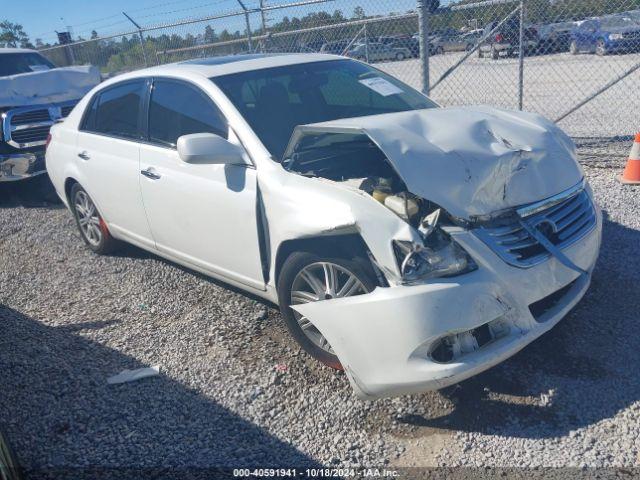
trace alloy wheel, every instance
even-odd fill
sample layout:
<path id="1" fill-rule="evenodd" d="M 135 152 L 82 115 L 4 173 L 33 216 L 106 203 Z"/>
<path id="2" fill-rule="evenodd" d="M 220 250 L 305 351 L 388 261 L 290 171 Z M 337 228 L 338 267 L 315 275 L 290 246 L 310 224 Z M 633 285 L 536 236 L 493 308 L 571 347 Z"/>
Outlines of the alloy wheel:
<path id="1" fill-rule="evenodd" d="M 328 262 L 317 262 L 307 266 L 298 273 L 294 279 L 291 290 L 291 305 L 295 305 L 337 298 L 343 298 L 368 293 L 369 291 L 355 274 L 342 266 Z M 327 340 L 313 324 L 305 317 L 294 311 L 295 318 L 307 338 L 314 344 L 329 353 L 335 354 Z"/>
<path id="2" fill-rule="evenodd" d="M 85 191 L 79 190 L 76 194 L 74 200 L 74 208 L 76 212 L 80 228 L 87 241 L 94 246 L 98 246 L 102 242 L 103 236 L 101 228 L 101 219 L 94 204 Z"/>

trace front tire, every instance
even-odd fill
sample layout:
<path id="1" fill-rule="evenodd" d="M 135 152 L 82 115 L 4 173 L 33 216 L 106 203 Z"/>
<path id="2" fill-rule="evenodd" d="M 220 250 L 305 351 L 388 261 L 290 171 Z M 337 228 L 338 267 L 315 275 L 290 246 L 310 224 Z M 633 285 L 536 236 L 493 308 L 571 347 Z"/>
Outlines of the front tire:
<path id="1" fill-rule="evenodd" d="M 350 259 L 308 252 L 295 252 L 288 257 L 283 265 L 277 284 L 280 308 L 286 325 L 291 335 L 308 354 L 331 368 L 342 370 L 342 365 L 326 339 L 310 321 L 291 308 L 291 304 L 299 304 L 365 294 L 374 290 L 377 284 L 375 275 L 367 261 L 357 257 Z"/>
<path id="2" fill-rule="evenodd" d="M 405 57 L 404 53 L 400 52 L 398 52 L 395 57 L 395 58 L 397 61 L 401 61 L 405 59 Z"/>
<path id="3" fill-rule="evenodd" d="M 571 41 L 569 50 L 571 55 L 577 55 L 579 52 L 578 46 L 576 41 L 574 40 L 572 41 Z"/>
<path id="4" fill-rule="evenodd" d="M 604 39 L 599 39 L 596 44 L 596 54 L 600 56 L 604 56 L 608 53 L 606 45 Z"/>
<path id="5" fill-rule="evenodd" d="M 95 253 L 100 254 L 107 254 L 112 252 L 118 248 L 118 241 L 112 237 L 103 219 L 99 213 L 93 201 L 88 194 L 79 183 L 73 185 L 70 194 L 70 204 L 77 226 L 82 238 L 87 246 Z"/>

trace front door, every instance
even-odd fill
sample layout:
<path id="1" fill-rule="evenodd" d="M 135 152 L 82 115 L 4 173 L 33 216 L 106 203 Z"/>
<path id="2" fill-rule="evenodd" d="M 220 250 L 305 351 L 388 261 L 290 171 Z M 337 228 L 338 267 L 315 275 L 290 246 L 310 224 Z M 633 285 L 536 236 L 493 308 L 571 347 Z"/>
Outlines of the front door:
<path id="1" fill-rule="evenodd" d="M 153 84 L 149 106 L 149 143 L 141 145 L 140 158 L 142 196 L 153 235 L 159 250 L 182 262 L 205 270 L 215 275 L 263 290 L 265 286 L 261 268 L 256 211 L 257 185 L 255 169 L 244 165 L 222 165 L 188 164 L 181 161 L 176 150 L 177 139 L 182 135 L 209 132 L 228 138 L 229 130 L 222 115 L 209 97 L 196 86 L 175 80 L 156 79 Z"/>

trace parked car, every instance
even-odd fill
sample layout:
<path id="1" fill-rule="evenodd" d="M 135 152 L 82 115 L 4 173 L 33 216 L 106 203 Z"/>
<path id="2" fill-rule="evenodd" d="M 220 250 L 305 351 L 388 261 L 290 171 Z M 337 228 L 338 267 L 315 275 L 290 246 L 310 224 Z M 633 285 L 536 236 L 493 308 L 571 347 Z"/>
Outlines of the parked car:
<path id="1" fill-rule="evenodd" d="M 470 51 L 482 37 L 482 31 L 479 32 L 476 31 L 463 34 L 459 33 L 455 35 L 436 37 L 433 41 L 435 54 L 441 54 L 448 52 Z"/>
<path id="2" fill-rule="evenodd" d="M 359 60 L 368 62 L 387 61 L 395 60 L 400 61 L 412 57 L 412 53 L 408 48 L 402 47 L 394 47 L 380 43 L 370 42 L 367 44 L 356 44 L 347 52 L 346 56 Z"/>
<path id="3" fill-rule="evenodd" d="M 519 54 L 520 36 L 519 18 L 511 18 L 496 32 L 492 35 L 482 44 L 478 50 L 479 57 L 489 56 L 496 61 L 502 56 L 513 56 Z M 524 48 L 525 54 L 530 54 L 536 51 L 538 44 L 538 35 L 537 30 L 533 27 L 529 26 L 524 29 Z M 487 35 L 497 24 L 491 23 L 485 27 L 484 35 Z"/>
<path id="4" fill-rule="evenodd" d="M 419 40 L 411 37 L 404 38 L 398 39 L 388 45 L 395 49 L 407 49 L 410 57 L 414 58 L 418 58 L 420 55 L 420 47 Z M 430 44 L 432 53 L 433 51 L 433 44 Z"/>
<path id="5" fill-rule="evenodd" d="M 430 30 L 430 36 L 429 34 L 430 39 L 434 39 L 440 37 L 453 37 L 458 35 L 462 32 L 460 30 L 450 27 L 440 29 Z"/>
<path id="6" fill-rule="evenodd" d="M 572 37 L 572 33 L 576 26 L 576 22 L 562 22 L 560 23 L 556 23 L 541 25 L 535 27 L 538 33 L 538 38 L 537 53 L 541 54 L 556 53 L 569 51 Z"/>
<path id="7" fill-rule="evenodd" d="M 221 57 L 195 60 L 123 74 L 93 89 L 63 122 L 52 127 L 46 163 L 57 192 L 73 214 L 81 236 L 90 250 L 101 255 L 114 250 L 122 240 L 279 304 L 291 336 L 312 356 L 332 367 L 344 369 L 355 391 L 365 399 L 443 388 L 481 372 L 512 355 L 557 324 L 587 291 L 600 245 L 602 219 L 576 158 L 575 145 L 555 124 L 534 114 L 481 107 L 441 108 L 419 92 L 365 63 L 318 54 Z"/>
<path id="8" fill-rule="evenodd" d="M 94 67 L 76 67 L 58 68 L 50 61 L 34 50 L 9 48 L 0 48 L 0 182 L 17 181 L 40 175 L 45 173 L 44 148 L 49 129 L 54 122 L 67 116 L 78 101 L 83 95 L 100 82 L 100 72 Z"/>
<path id="9" fill-rule="evenodd" d="M 640 51 L 640 22 L 637 17 L 625 14 L 621 14 L 598 18 L 594 18 L 586 20 L 573 30 L 570 48 L 571 54 L 586 53 L 595 53 L 599 55 L 606 55 L 610 53 L 627 53 Z"/>
<path id="10" fill-rule="evenodd" d="M 320 51 L 322 47 L 326 42 L 325 42 L 321 40 L 315 40 L 306 43 L 303 45 L 314 52 L 318 52 Z"/>
<path id="11" fill-rule="evenodd" d="M 342 40 L 338 41 L 324 43 L 320 49 L 321 53 L 329 54 L 344 55 L 345 51 L 350 44 L 352 40 Z"/>
<path id="12" fill-rule="evenodd" d="M 376 43 L 382 43 L 386 45 L 390 45 L 403 40 L 410 37 L 402 35 L 393 35 L 391 36 L 381 36 L 374 39 Z"/>

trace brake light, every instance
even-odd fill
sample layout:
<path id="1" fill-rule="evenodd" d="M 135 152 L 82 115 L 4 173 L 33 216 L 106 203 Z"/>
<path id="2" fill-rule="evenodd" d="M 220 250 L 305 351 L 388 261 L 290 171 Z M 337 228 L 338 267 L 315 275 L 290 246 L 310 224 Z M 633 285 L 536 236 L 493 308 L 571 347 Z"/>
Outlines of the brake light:
<path id="1" fill-rule="evenodd" d="M 52 137 L 50 133 L 47 136 L 45 144 L 45 151 L 46 151 L 51 141 Z"/>
<path id="2" fill-rule="evenodd" d="M 496 34 L 495 39 L 496 42 L 499 43 L 503 42 L 504 38 L 505 37 L 501 34 Z"/>

